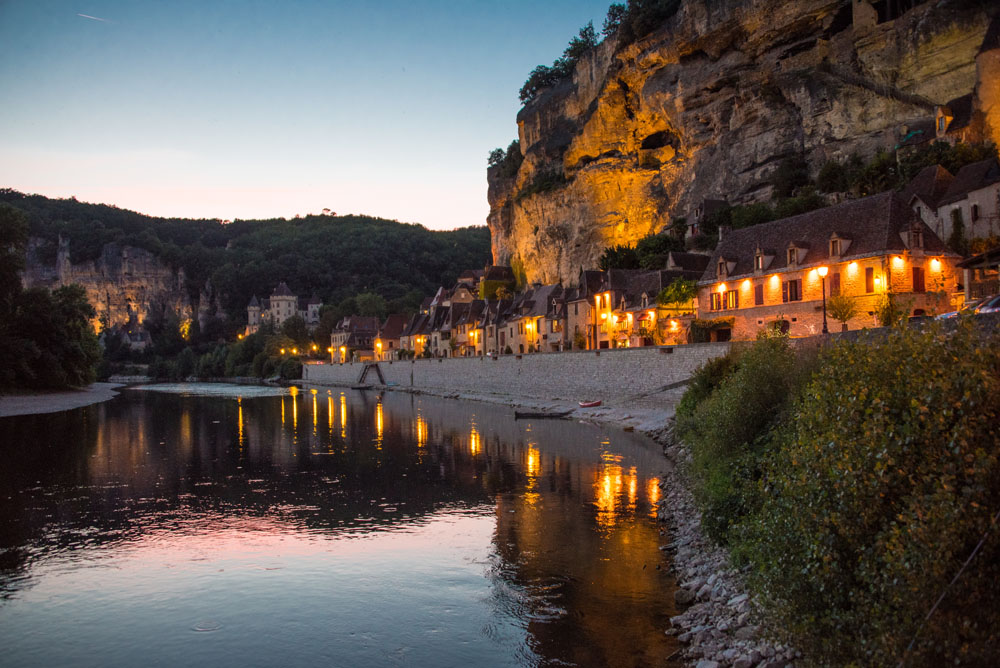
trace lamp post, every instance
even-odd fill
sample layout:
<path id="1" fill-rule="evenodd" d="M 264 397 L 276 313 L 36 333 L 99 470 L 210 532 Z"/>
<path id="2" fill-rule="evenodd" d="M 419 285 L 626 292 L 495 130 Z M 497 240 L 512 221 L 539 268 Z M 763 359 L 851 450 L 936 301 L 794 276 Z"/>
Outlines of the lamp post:
<path id="1" fill-rule="evenodd" d="M 823 266 L 818 268 L 818 272 L 821 278 L 822 299 L 823 315 L 823 319 L 822 334 L 828 334 L 825 289 L 825 278 L 828 273 L 828 267 Z"/>

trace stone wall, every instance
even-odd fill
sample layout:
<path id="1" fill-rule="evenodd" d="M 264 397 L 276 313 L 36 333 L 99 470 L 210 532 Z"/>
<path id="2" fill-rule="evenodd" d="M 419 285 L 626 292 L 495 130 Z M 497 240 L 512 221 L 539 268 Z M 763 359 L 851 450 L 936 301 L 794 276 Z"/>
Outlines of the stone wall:
<path id="1" fill-rule="evenodd" d="M 656 347 L 549 354 L 511 355 L 494 358 L 481 357 L 382 362 L 380 367 L 388 384 L 442 395 L 457 394 L 499 398 L 512 397 L 522 400 L 573 402 L 600 399 L 607 405 L 625 406 L 645 403 L 649 394 L 661 392 L 664 387 L 687 380 L 695 369 L 706 361 L 729 352 L 730 343 L 710 343 L 670 347 Z M 348 386 L 357 384 L 364 364 L 306 364 L 302 380 L 312 383 Z M 379 383 L 372 370 L 365 383 Z"/>

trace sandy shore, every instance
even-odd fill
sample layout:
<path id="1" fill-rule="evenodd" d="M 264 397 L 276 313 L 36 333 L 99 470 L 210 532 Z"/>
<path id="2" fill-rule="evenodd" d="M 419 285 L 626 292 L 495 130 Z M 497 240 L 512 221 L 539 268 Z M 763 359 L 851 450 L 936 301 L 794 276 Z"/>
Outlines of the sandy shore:
<path id="1" fill-rule="evenodd" d="M 114 390 L 122 385 L 117 383 L 106 383 L 98 382 L 80 390 L 31 393 L 0 396 L 0 417 L 60 412 L 109 400 L 119 393 Z"/>

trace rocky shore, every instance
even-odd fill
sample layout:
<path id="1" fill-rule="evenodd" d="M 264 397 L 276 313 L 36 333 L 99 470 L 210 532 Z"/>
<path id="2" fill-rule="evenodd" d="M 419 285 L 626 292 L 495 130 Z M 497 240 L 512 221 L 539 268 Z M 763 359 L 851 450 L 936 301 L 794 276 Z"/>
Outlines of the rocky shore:
<path id="1" fill-rule="evenodd" d="M 726 551 L 715 546 L 701 531 L 700 515 L 682 472 L 689 459 L 688 449 L 673 436 L 672 419 L 670 424 L 646 433 L 664 447 L 664 453 L 673 464 L 660 480 L 663 495 L 658 516 L 669 528 L 670 543 L 664 547 L 673 555 L 672 565 L 678 584 L 674 597 L 678 608 L 688 606 L 684 612 L 671 618 L 672 627 L 666 631 L 686 645 L 681 655 L 697 668 L 791 668 L 801 655 L 795 650 L 767 640 L 760 626 L 760 617 L 747 590 L 741 573 L 729 567 Z"/>

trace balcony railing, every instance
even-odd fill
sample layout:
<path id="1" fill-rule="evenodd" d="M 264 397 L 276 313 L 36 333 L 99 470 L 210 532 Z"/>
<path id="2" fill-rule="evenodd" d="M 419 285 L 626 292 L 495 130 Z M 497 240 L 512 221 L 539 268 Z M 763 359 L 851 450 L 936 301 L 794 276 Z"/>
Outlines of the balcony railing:
<path id="1" fill-rule="evenodd" d="M 1000 294 L 1000 279 L 995 278 L 970 283 L 970 298 L 977 299 L 994 295 Z"/>

